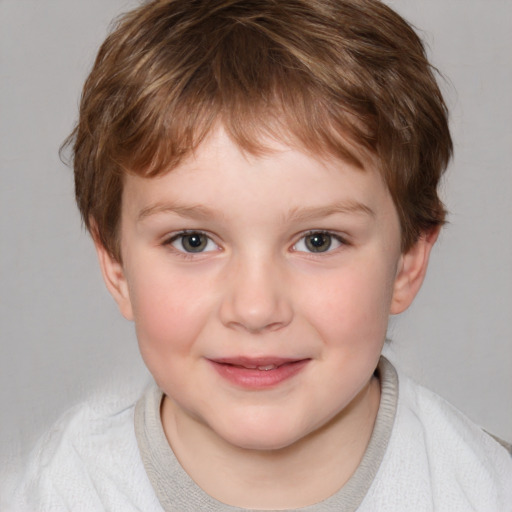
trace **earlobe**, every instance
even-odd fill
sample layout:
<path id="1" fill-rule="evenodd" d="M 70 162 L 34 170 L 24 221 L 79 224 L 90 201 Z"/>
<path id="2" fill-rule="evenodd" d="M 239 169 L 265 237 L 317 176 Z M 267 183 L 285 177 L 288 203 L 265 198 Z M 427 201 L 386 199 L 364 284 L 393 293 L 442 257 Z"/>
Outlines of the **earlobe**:
<path id="1" fill-rule="evenodd" d="M 405 253 L 401 255 L 394 286 L 390 314 L 398 314 L 404 311 L 409 307 L 422 285 L 427 269 L 431 250 L 437 239 L 441 228 L 437 227 L 421 235 L 417 242 Z"/>
<path id="2" fill-rule="evenodd" d="M 117 303 L 121 313 L 127 320 L 133 320 L 133 312 L 130 298 L 128 285 L 122 264 L 114 258 L 109 253 L 97 237 L 93 237 L 103 278 L 108 290 Z"/>

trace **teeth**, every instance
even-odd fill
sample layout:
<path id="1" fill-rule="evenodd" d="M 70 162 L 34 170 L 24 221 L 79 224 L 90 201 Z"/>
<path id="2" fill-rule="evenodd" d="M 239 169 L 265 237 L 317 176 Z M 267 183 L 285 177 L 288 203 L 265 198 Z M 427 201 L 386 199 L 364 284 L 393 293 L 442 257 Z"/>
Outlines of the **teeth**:
<path id="1" fill-rule="evenodd" d="M 269 364 L 269 365 L 262 366 L 258 366 L 258 370 L 265 371 L 273 370 L 273 369 L 277 368 L 277 366 L 273 364 Z"/>
<path id="2" fill-rule="evenodd" d="M 259 365 L 251 365 L 245 364 L 242 366 L 241 364 L 240 366 L 236 365 L 234 365 L 240 367 L 238 368 L 243 368 L 251 370 L 269 371 L 275 369 L 279 366 L 274 364 L 263 365 L 257 366 Z"/>

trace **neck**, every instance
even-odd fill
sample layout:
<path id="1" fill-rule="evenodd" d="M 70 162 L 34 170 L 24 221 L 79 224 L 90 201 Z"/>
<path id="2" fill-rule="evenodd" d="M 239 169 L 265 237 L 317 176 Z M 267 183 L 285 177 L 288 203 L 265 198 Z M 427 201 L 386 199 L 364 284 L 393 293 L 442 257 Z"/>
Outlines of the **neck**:
<path id="1" fill-rule="evenodd" d="M 258 509 L 279 509 L 304 507 L 322 501 L 335 493 L 346 483 L 360 463 L 371 436 L 380 401 L 380 387 L 377 379 L 373 377 L 347 407 L 326 424 L 290 446 L 275 450 L 249 450 L 235 446 L 215 434 L 209 427 L 185 414 L 166 396 L 162 405 L 162 421 L 166 436 L 178 460 L 190 477 L 208 494 L 219 501 L 236 507 Z"/>

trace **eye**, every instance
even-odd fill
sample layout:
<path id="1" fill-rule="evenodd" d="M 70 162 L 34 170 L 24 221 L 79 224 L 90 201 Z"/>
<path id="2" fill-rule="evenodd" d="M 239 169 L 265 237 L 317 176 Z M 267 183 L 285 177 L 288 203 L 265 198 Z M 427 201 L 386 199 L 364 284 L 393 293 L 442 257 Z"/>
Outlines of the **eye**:
<path id="1" fill-rule="evenodd" d="M 213 251 L 219 248 L 205 233 L 194 231 L 189 232 L 182 232 L 172 237 L 165 245 L 170 245 L 179 251 L 189 253 L 199 253 Z"/>
<path id="2" fill-rule="evenodd" d="M 293 249 L 300 252 L 321 253 L 330 251 L 339 247 L 343 244 L 343 240 L 338 236 L 328 232 L 319 231 L 315 231 L 306 234 L 294 245 Z"/>

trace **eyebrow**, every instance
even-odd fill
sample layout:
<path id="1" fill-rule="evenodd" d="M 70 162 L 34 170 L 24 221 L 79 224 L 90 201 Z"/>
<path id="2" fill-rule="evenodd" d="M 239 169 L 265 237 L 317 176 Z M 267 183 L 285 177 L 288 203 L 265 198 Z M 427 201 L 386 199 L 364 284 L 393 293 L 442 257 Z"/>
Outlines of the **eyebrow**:
<path id="1" fill-rule="evenodd" d="M 337 214 L 364 214 L 375 218 L 375 212 L 368 206 L 363 203 L 356 201 L 347 201 L 339 203 L 316 207 L 298 207 L 291 210 L 285 217 L 287 221 L 305 221 L 319 219 Z"/>
<path id="2" fill-rule="evenodd" d="M 356 201 L 347 201 L 345 202 L 315 207 L 296 207 L 291 209 L 284 217 L 286 222 L 299 222 L 323 218 L 337 214 L 364 214 L 375 218 L 375 213 L 371 208 L 364 204 Z M 158 203 L 141 209 L 137 217 L 137 221 L 140 222 L 150 216 L 162 213 L 173 213 L 185 218 L 189 218 L 199 220 L 207 220 L 221 215 L 218 211 L 199 204 L 191 205 L 183 205 L 176 203 Z"/>
<path id="3" fill-rule="evenodd" d="M 158 203 L 144 208 L 138 213 L 137 220 L 140 222 L 150 216 L 161 213 L 173 213 L 182 217 L 200 220 L 205 220 L 214 217 L 218 212 L 199 204 L 187 205 L 183 205 L 176 203 L 171 203 L 167 202 L 165 203 Z"/>

